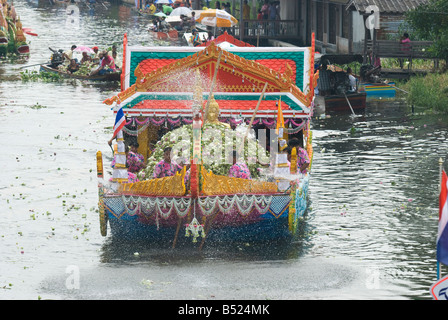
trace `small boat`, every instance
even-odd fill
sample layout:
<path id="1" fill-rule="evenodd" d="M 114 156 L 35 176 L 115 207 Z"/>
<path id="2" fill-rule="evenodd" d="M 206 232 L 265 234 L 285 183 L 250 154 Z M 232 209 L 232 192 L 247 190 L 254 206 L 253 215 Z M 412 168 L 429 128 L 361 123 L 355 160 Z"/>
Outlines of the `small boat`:
<path id="1" fill-rule="evenodd" d="M 354 111 L 359 110 L 364 110 L 366 107 L 366 102 L 367 92 L 357 92 L 349 93 L 349 92 L 345 94 L 329 95 L 324 97 L 326 111 L 333 112 L 331 111 L 340 112 L 346 111 L 351 112 L 350 106 Z"/>
<path id="2" fill-rule="evenodd" d="M 46 65 L 42 64 L 40 67 L 40 72 L 46 72 L 58 74 L 62 77 L 67 78 L 83 80 L 98 81 L 119 81 L 120 79 L 121 71 L 117 72 L 109 73 L 102 75 L 92 75 L 94 76 L 86 75 L 78 75 L 75 73 L 70 73 L 62 71 L 56 68 L 51 67 L 50 65 Z"/>
<path id="3" fill-rule="evenodd" d="M 362 63 L 363 59 L 361 55 L 347 55 L 329 54 L 320 56 L 317 59 L 317 63 L 321 65 L 319 76 L 322 80 L 318 82 L 319 97 L 316 101 L 319 108 L 329 112 L 353 112 L 356 110 L 364 110 L 366 107 L 366 99 L 367 95 L 365 91 L 360 90 L 359 86 L 354 87 L 351 83 L 349 76 L 340 66 L 355 62 Z M 324 91 L 324 79 L 328 81 Z M 326 72 L 325 78 L 323 72 Z"/>
<path id="4" fill-rule="evenodd" d="M 172 29 L 166 32 L 158 31 L 153 31 L 156 33 L 157 39 L 162 40 L 176 40 L 178 39 L 180 34 L 184 35 L 183 34 L 183 32 L 180 32 L 175 29 Z"/>
<path id="5" fill-rule="evenodd" d="M 367 82 L 365 83 L 361 83 L 360 87 L 360 91 L 365 91 L 367 99 L 388 99 L 395 98 L 396 94 L 395 82 L 384 83 L 380 82 L 380 83 Z"/>

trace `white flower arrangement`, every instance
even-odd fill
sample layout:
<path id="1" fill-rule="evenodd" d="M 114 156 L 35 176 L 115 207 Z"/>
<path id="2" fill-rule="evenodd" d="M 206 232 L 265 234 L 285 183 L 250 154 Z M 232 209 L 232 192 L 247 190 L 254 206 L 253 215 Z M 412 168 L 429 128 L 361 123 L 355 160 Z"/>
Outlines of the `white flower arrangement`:
<path id="1" fill-rule="evenodd" d="M 232 158 L 231 154 L 233 150 L 240 151 L 247 128 L 247 125 L 239 125 L 235 131 L 222 125 L 209 124 L 205 124 L 202 133 L 202 156 L 205 169 L 212 171 L 215 175 L 227 175 L 232 164 Z M 165 134 L 156 144 L 152 154 L 148 159 L 143 178 L 148 179 L 152 178 L 155 166 L 163 159 L 163 150 L 167 147 L 172 147 L 172 160 L 187 163 L 189 162 L 192 154 L 192 125 L 185 125 Z M 238 160 L 243 161 L 248 165 L 252 178 L 259 178 L 262 166 L 258 160 L 259 154 L 265 159 L 269 159 L 269 153 L 255 138 L 253 133 L 247 137 L 244 147 L 244 152 L 238 153 Z"/>

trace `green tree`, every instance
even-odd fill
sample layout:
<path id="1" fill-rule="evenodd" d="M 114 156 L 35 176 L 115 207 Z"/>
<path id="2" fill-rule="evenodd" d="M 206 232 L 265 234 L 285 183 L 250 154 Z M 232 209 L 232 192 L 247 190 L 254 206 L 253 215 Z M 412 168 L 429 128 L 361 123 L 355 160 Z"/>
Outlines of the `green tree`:
<path id="1" fill-rule="evenodd" d="M 435 56 L 448 62 L 448 0 L 430 0 L 425 4 L 421 5 L 415 9 L 407 12 L 406 15 L 406 20 L 414 31 L 417 37 L 423 40 L 434 41 L 434 45 L 430 49 Z"/>

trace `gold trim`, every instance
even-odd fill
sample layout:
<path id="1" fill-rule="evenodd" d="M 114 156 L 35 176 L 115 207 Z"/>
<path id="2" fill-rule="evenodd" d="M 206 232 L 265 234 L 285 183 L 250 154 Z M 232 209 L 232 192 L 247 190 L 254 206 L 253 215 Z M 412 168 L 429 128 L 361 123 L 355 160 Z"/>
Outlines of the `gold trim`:
<path id="1" fill-rule="evenodd" d="M 118 192 L 121 193 L 131 195 L 163 196 L 182 196 L 186 194 L 186 189 L 185 185 L 184 180 L 186 173 L 186 167 L 184 167 L 181 172 L 178 172 L 173 176 L 141 181 L 133 183 L 126 183 L 120 184 Z"/>

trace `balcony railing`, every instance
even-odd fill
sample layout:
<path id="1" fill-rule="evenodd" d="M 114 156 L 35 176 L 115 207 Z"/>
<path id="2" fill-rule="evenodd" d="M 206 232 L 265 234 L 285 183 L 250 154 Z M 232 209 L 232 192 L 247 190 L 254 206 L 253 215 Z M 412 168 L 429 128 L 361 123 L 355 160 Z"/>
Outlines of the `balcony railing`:
<path id="1" fill-rule="evenodd" d="M 240 34 L 242 34 L 242 39 L 265 39 L 269 38 L 292 39 L 297 39 L 300 37 L 299 32 L 299 20 L 243 20 L 239 25 L 233 28 L 234 35 L 240 38 Z"/>

